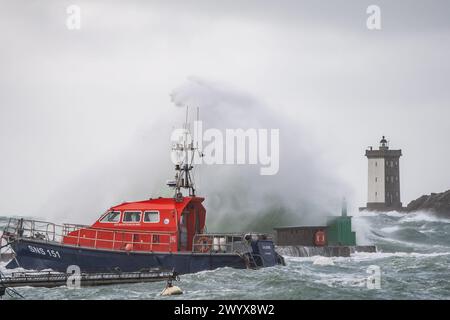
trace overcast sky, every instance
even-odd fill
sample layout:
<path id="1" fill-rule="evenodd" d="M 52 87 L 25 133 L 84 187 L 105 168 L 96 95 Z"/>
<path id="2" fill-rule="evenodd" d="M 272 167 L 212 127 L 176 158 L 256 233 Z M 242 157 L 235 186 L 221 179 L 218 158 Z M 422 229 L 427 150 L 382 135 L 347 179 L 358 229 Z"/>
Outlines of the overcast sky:
<path id="1" fill-rule="evenodd" d="M 305 136 L 298 143 L 314 145 L 315 153 L 328 168 L 323 168 L 349 187 L 350 204 L 355 207 L 366 204 L 367 164 L 363 151 L 370 145 L 377 146 L 382 135 L 386 135 L 394 148 L 401 148 L 404 155 L 401 160 L 402 200 L 405 204 L 423 194 L 450 189 L 450 150 L 448 141 L 450 136 L 450 3 L 446 1 L 207 1 L 60 1 L 0 0 L 0 214 L 42 214 L 41 209 L 68 183 L 99 166 L 103 168 L 114 158 L 154 125 L 164 123 L 171 128 L 180 112 L 171 101 L 170 93 L 191 76 L 226 84 L 252 97 L 301 128 Z M 68 30 L 66 7 L 73 3 L 81 8 L 81 30 Z M 366 8 L 374 3 L 381 8 L 381 30 L 368 30 Z M 73 189 L 71 194 L 64 194 L 68 202 L 79 190 Z M 130 156 L 139 157 L 139 150 L 134 150 Z M 296 137 L 292 137 L 292 148 L 296 147 Z M 252 111 L 248 119 L 258 116 Z M 118 202 L 124 199 L 109 199 Z"/>

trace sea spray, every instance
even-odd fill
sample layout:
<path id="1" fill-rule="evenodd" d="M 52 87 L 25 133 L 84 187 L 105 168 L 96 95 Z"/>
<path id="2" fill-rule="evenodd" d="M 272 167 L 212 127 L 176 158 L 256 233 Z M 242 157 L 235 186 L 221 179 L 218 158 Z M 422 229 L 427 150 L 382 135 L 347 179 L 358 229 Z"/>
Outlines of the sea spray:
<path id="1" fill-rule="evenodd" d="M 34 215 L 51 221 L 88 224 L 113 205 L 123 202 L 162 196 L 174 196 L 165 185 L 166 179 L 173 179 L 173 164 L 171 160 L 171 133 L 185 122 L 185 107 L 190 106 L 189 123 L 196 120 L 195 109 L 199 107 L 201 120 L 205 129 L 214 128 L 224 132 L 228 129 L 280 129 L 279 171 L 274 175 L 265 176 L 260 174 L 260 167 L 245 164 L 233 165 L 199 165 L 194 170 L 197 194 L 206 198 L 205 205 L 208 211 L 207 225 L 210 231 L 272 231 L 274 226 L 293 224 L 324 223 L 325 216 L 335 214 L 339 209 L 342 195 L 349 193 L 349 189 L 335 177 L 333 167 L 322 158 L 320 150 L 315 149 L 311 140 L 294 119 L 287 119 L 251 95 L 228 85 L 198 78 L 190 78 L 171 93 L 172 102 L 154 116 L 158 118 L 149 119 L 148 128 L 136 128 L 137 134 L 126 148 L 121 148 L 75 178 L 68 178 L 66 184 L 49 197 L 46 205 L 35 209 Z"/>
<path id="2" fill-rule="evenodd" d="M 310 141 L 305 141 L 306 135 L 296 122 L 284 118 L 254 97 L 228 85 L 193 77 L 172 92 L 171 96 L 174 103 L 181 107 L 188 106 L 200 108 L 201 119 L 205 128 L 214 128 L 224 132 L 228 129 L 267 129 L 280 128 L 280 167 L 277 174 L 269 176 L 260 175 L 258 168 L 251 165 L 209 165 L 203 166 L 197 170 L 202 182 L 198 187 L 199 193 L 206 196 L 206 205 L 209 211 L 208 224 L 212 230 L 228 230 L 231 225 L 236 230 L 272 231 L 273 227 L 281 224 L 324 223 L 325 216 L 334 214 L 338 211 L 342 194 L 347 192 L 347 188 L 337 180 L 330 165 L 320 158 L 320 151 L 312 148 Z"/>

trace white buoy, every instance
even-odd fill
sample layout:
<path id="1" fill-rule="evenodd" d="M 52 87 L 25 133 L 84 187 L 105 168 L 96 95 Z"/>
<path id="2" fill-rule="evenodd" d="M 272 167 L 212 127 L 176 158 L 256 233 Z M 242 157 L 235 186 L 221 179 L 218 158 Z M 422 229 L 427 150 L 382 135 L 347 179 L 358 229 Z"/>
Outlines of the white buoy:
<path id="1" fill-rule="evenodd" d="M 162 296 L 178 295 L 183 294 L 183 291 L 177 286 L 167 286 L 161 293 Z"/>

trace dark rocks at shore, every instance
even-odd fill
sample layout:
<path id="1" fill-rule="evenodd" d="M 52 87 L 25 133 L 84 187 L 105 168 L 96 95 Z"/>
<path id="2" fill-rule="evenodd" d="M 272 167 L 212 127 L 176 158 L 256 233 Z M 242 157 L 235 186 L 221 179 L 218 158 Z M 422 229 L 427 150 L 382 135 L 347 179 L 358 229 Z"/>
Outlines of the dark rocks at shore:
<path id="1" fill-rule="evenodd" d="M 415 200 L 412 201 L 407 205 L 406 210 L 408 212 L 420 211 L 421 210 L 430 211 L 443 216 L 450 217 L 450 190 L 440 193 L 432 193 L 429 195 L 424 195 Z"/>

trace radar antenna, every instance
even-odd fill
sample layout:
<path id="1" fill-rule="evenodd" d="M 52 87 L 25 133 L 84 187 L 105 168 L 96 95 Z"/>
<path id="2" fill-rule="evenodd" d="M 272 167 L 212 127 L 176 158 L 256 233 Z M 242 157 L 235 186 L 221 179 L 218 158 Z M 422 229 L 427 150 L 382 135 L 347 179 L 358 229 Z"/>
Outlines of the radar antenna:
<path id="1" fill-rule="evenodd" d="M 186 107 L 186 118 L 183 130 L 183 141 L 179 141 L 172 146 L 172 151 L 180 155 L 180 160 L 175 165 L 175 181 L 167 181 L 167 185 L 175 189 L 175 193 L 174 197 L 176 201 L 183 201 L 183 196 L 182 189 L 188 189 L 188 196 L 195 197 L 195 186 L 192 173 L 195 153 L 198 149 L 198 142 L 194 142 L 191 134 L 190 134 L 188 121 L 189 107 Z M 200 151 L 199 154 L 202 158 L 203 155 Z M 197 107 L 197 121 L 198 119 L 198 109 Z"/>

